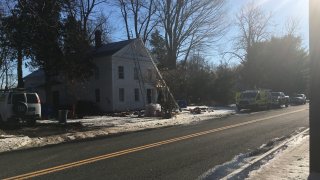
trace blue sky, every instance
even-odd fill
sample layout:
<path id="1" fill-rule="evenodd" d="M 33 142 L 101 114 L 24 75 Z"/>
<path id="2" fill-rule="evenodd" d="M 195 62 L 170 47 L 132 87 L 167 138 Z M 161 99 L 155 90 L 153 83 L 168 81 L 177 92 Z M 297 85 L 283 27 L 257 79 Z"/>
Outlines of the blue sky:
<path id="1" fill-rule="evenodd" d="M 299 26 L 297 31 L 297 35 L 301 36 L 303 40 L 303 47 L 308 48 L 309 39 L 308 16 L 308 0 L 254 0 L 256 1 L 250 0 L 229 0 L 227 4 L 229 12 L 229 16 L 231 23 L 235 21 L 235 16 L 239 11 L 242 7 L 249 3 L 253 2 L 260 6 L 265 13 L 271 13 L 272 17 L 270 29 L 272 35 L 277 36 L 282 36 L 285 32 L 285 24 L 289 19 L 293 19 L 299 21 Z M 237 34 L 237 27 L 231 25 L 228 34 L 223 38 L 222 47 L 221 51 L 232 51 L 233 46 L 232 45 L 232 40 Z M 218 63 L 221 57 L 216 54 L 218 53 L 213 53 L 213 56 L 209 59 L 214 63 Z M 230 62 L 235 64 L 239 63 L 239 60 L 234 58 Z"/>
<path id="2" fill-rule="evenodd" d="M 274 35 L 281 36 L 284 32 L 284 25 L 286 21 L 290 18 L 298 19 L 299 23 L 298 35 L 302 36 L 303 42 L 303 46 L 308 49 L 308 30 L 308 0 L 255 0 L 254 2 L 261 6 L 265 12 L 272 12 L 273 16 L 271 29 Z M 109 7 L 107 7 L 107 14 L 111 14 L 110 24 L 113 25 L 112 40 L 115 41 L 124 40 L 126 37 L 123 24 L 118 22 L 122 22 L 122 20 L 119 13 L 116 13 L 116 10 Z M 219 51 L 228 51 L 232 50 L 232 43 L 230 43 L 233 37 L 237 35 L 237 30 L 235 26 L 230 26 L 228 33 L 223 37 L 220 42 Z M 235 14 L 239 11 L 241 7 L 253 0 L 227 0 L 228 14 L 231 22 L 235 19 Z M 213 63 L 218 63 L 221 58 L 218 51 L 208 51 L 204 54 L 208 60 Z M 27 75 L 31 72 L 26 68 L 24 68 L 24 75 Z M 237 63 L 237 59 L 233 59 L 231 63 Z"/>
<path id="3" fill-rule="evenodd" d="M 283 26 L 287 20 L 289 18 L 293 18 L 298 20 L 300 24 L 299 23 L 299 28 L 298 32 L 302 37 L 304 41 L 304 44 L 307 45 L 309 36 L 308 19 L 309 15 L 308 14 L 308 5 L 309 1 L 307 0 L 260 0 L 257 2 L 260 2 L 261 6 L 267 11 L 271 11 L 273 14 L 273 20 L 276 25 L 275 30 L 278 31 L 279 35 L 284 32 L 283 31 Z"/>

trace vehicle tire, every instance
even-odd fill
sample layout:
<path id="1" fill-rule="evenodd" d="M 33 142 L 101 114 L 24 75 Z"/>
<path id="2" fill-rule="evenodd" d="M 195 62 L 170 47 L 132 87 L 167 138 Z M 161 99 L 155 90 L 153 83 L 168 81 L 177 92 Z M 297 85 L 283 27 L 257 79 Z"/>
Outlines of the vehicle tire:
<path id="1" fill-rule="evenodd" d="M 21 116 L 25 115 L 27 113 L 28 107 L 26 103 L 24 102 L 18 102 L 14 104 L 13 105 L 13 112 L 18 115 Z"/>
<path id="2" fill-rule="evenodd" d="M 290 105 L 287 103 L 286 102 L 285 107 L 288 107 Z"/>
<path id="3" fill-rule="evenodd" d="M 28 119 L 27 122 L 27 126 L 35 126 L 36 122 L 36 119 Z"/>

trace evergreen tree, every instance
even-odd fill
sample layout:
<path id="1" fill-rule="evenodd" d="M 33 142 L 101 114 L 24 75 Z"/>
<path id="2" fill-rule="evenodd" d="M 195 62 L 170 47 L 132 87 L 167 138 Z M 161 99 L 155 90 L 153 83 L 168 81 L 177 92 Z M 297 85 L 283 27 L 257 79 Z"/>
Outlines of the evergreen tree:
<path id="1" fill-rule="evenodd" d="M 35 67 L 41 68 L 45 74 L 45 80 L 46 98 L 47 104 L 52 102 L 51 90 L 52 84 L 52 77 L 57 74 L 61 64 L 63 58 L 63 54 L 61 49 L 62 45 L 61 32 L 61 5 L 59 1 L 45 0 L 21 0 L 17 7 L 20 11 L 25 12 L 27 16 L 25 18 L 30 26 L 31 31 L 29 34 L 30 38 L 29 45 L 32 56 L 32 60 L 31 65 Z"/>
<path id="2" fill-rule="evenodd" d="M 23 81 L 23 73 L 22 69 L 23 63 L 23 58 L 26 57 L 30 56 L 30 44 L 31 38 L 30 36 L 32 27 L 31 27 L 29 23 L 30 18 L 27 11 L 23 8 L 22 8 L 25 3 L 24 1 L 18 1 L 18 3 L 12 11 L 11 9 L 11 14 L 8 16 L 4 16 L 2 19 L 3 35 L 6 39 L 6 46 L 12 50 L 13 54 L 13 58 L 17 59 L 17 69 L 18 85 L 16 85 L 20 88 L 24 86 Z"/>
<path id="3" fill-rule="evenodd" d="M 64 59 L 62 68 L 62 72 L 67 78 L 71 82 L 75 80 L 78 81 L 82 80 L 83 81 L 87 79 L 92 73 L 93 65 L 90 61 L 90 56 L 89 52 L 90 46 L 90 42 L 82 32 L 80 22 L 76 20 L 73 16 L 68 16 L 64 23 L 63 28 L 63 37 L 64 41 L 63 48 Z"/>
<path id="4" fill-rule="evenodd" d="M 243 65 L 241 73 L 243 82 L 247 85 L 248 88 L 262 88 L 271 89 L 275 91 L 283 91 L 290 94 L 299 92 L 306 93 L 307 89 L 308 70 L 307 66 L 308 60 L 308 55 L 306 51 L 302 46 L 301 42 L 301 38 L 293 35 L 286 35 L 282 37 L 273 37 L 269 40 L 257 43 L 255 43 L 248 59 Z"/>
<path id="5" fill-rule="evenodd" d="M 151 41 L 150 39 L 151 49 L 151 53 L 156 60 L 158 61 L 158 65 L 160 69 L 161 69 L 168 66 L 167 61 L 167 50 L 165 45 L 165 41 L 163 37 L 161 36 L 159 31 L 156 29 L 151 35 Z"/>
<path id="6" fill-rule="evenodd" d="M 214 84 L 214 91 L 212 92 L 214 96 L 213 99 L 218 102 L 222 104 L 228 104 L 233 102 L 234 101 L 235 93 L 236 73 L 236 69 L 228 66 L 229 65 L 225 63 L 221 63 L 216 69 L 215 71 L 216 77 Z"/>

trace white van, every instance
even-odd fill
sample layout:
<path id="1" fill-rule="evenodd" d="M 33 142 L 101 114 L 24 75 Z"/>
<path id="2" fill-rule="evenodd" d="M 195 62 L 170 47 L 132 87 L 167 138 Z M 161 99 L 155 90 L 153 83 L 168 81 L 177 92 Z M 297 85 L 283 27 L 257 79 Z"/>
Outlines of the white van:
<path id="1" fill-rule="evenodd" d="M 4 91 L 0 92 L 0 124 L 8 125 L 13 126 L 18 124 L 22 121 L 26 121 L 28 125 L 35 125 L 36 121 L 37 120 L 41 119 L 41 106 L 39 97 L 37 93 L 31 93 L 23 91 L 7 90 L 8 91 Z"/>

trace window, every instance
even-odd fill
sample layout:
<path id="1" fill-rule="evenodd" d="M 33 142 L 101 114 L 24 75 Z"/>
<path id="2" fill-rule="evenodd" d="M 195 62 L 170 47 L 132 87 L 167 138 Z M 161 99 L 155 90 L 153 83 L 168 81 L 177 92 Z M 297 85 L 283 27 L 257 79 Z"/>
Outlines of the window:
<path id="1" fill-rule="evenodd" d="M 134 98 L 136 102 L 140 101 L 140 93 L 138 88 L 135 88 L 134 91 Z"/>
<path id="2" fill-rule="evenodd" d="M 18 102 L 26 102 L 26 99 L 24 94 L 23 93 L 21 94 L 13 94 L 12 97 L 12 103 L 14 104 Z"/>
<path id="3" fill-rule="evenodd" d="M 38 103 L 38 98 L 36 94 L 26 94 L 27 98 L 27 103 Z"/>
<path id="4" fill-rule="evenodd" d="M 95 67 L 94 70 L 95 79 L 98 80 L 100 78 L 100 74 L 99 69 L 98 67 Z"/>
<path id="5" fill-rule="evenodd" d="M 138 80 L 138 70 L 135 66 L 134 71 L 134 80 Z"/>
<path id="6" fill-rule="evenodd" d="M 124 88 L 119 88 L 119 100 L 120 102 L 124 102 L 125 98 L 124 96 L 125 92 L 124 94 Z"/>
<path id="7" fill-rule="evenodd" d="M 100 91 L 101 90 L 97 89 L 95 91 L 95 98 L 97 103 L 100 102 Z"/>
<path id="8" fill-rule="evenodd" d="M 257 92 L 245 92 L 241 93 L 241 96 L 239 97 L 244 98 L 255 98 L 257 96 Z"/>
<path id="9" fill-rule="evenodd" d="M 124 79 L 124 67 L 122 66 L 118 66 L 118 75 L 119 79 Z"/>

